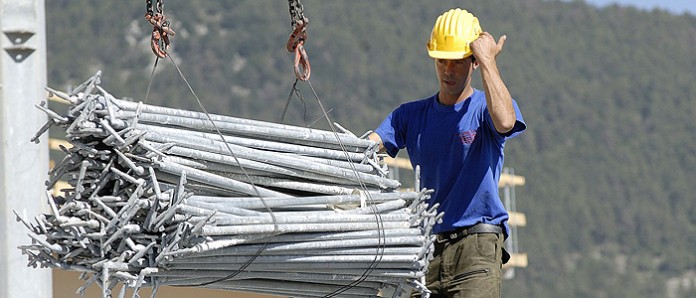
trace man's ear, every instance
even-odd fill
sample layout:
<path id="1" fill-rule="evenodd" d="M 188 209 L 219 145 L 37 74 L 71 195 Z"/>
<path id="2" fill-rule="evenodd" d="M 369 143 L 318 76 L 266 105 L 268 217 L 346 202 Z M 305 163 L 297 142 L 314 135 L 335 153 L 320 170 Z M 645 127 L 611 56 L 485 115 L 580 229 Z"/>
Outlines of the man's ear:
<path id="1" fill-rule="evenodd" d="M 473 61 L 473 69 L 476 70 L 479 66 L 479 62 L 477 61 Z"/>

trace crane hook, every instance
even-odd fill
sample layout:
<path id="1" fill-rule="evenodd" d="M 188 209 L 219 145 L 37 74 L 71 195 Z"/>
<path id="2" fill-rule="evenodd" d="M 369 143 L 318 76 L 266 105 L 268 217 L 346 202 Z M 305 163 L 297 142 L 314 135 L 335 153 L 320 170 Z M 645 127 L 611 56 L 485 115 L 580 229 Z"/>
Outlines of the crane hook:
<path id="1" fill-rule="evenodd" d="M 296 78 L 302 81 L 307 81 L 309 78 L 311 73 L 311 69 L 308 57 L 303 45 L 305 40 L 307 39 L 306 26 L 306 22 L 299 20 L 297 23 L 286 44 L 286 48 L 290 53 L 295 52 L 294 63 L 294 70 Z"/>
<path id="2" fill-rule="evenodd" d="M 174 36 L 175 32 L 170 28 L 170 23 L 166 19 L 164 15 L 160 13 L 151 13 L 147 12 L 144 18 L 153 25 L 153 30 L 151 36 L 151 47 L 153 52 L 157 57 L 161 58 L 165 58 L 167 55 L 167 51 L 170 45 L 169 36 Z"/>

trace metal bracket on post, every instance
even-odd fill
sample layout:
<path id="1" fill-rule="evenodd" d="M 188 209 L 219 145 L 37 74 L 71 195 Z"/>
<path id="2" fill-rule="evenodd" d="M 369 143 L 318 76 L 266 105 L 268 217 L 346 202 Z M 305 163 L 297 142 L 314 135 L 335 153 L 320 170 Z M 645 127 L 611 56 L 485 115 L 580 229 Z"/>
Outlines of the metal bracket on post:
<path id="1" fill-rule="evenodd" d="M 27 234 L 19 229 L 21 225 L 14 221 L 13 210 L 34 214 L 45 212 L 47 208 L 43 185 L 47 177 L 49 158 L 48 146 L 35 144 L 30 141 L 38 129 L 49 120 L 46 114 L 35 107 L 46 98 L 45 88 L 47 83 L 45 0 L 0 0 L 0 137 L 3 141 L 0 145 L 0 235 L 0 297 L 53 297 L 52 274 L 51 269 L 26 267 L 26 258 L 18 247 L 26 243 Z"/>
<path id="2" fill-rule="evenodd" d="M 12 44 L 3 48 L 11 57 L 15 62 L 20 63 L 32 54 L 36 49 L 33 47 L 26 45 L 27 40 L 29 40 L 35 33 L 35 32 L 24 30 L 5 30 L 4 32 L 7 37 Z"/>

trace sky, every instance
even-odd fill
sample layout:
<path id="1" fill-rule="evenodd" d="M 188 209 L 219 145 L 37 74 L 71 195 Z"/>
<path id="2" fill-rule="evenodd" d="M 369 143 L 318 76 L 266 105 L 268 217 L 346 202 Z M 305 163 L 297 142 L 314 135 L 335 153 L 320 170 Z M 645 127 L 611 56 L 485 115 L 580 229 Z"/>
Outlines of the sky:
<path id="1" fill-rule="evenodd" d="M 621 5 L 632 6 L 642 9 L 646 9 L 650 10 L 654 8 L 660 8 L 676 14 L 680 14 L 687 12 L 696 16 L 696 0 L 584 0 L 588 3 L 603 6 L 610 4 L 617 3 Z"/>

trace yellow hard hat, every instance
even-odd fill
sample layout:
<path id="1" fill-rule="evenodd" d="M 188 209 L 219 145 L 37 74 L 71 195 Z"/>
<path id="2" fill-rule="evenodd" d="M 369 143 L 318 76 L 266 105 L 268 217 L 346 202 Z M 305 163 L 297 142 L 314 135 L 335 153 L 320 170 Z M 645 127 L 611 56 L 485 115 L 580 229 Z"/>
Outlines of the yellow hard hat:
<path id="1" fill-rule="evenodd" d="M 438 17 L 431 33 L 430 39 L 427 45 L 429 57 L 440 59 L 462 59 L 471 56 L 472 52 L 470 48 L 470 43 L 477 39 L 482 31 L 477 17 L 465 10 L 458 8 L 447 11 Z"/>

